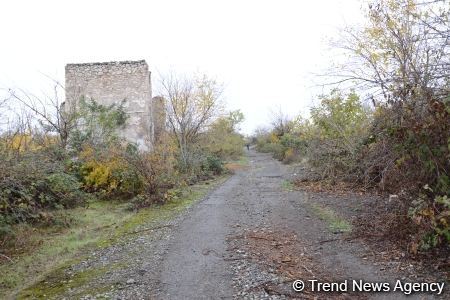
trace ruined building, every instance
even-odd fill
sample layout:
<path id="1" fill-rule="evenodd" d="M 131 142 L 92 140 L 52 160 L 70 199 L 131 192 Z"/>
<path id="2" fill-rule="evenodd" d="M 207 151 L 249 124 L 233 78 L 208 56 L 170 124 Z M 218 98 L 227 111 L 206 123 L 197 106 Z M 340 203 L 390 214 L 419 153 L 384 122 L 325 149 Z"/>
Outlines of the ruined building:
<path id="1" fill-rule="evenodd" d="M 100 104 L 108 106 L 112 104 L 119 104 L 124 101 L 124 109 L 128 116 L 127 122 L 123 128 L 119 131 L 119 135 L 131 142 L 137 144 L 138 148 L 143 151 L 148 151 L 152 149 L 155 141 L 155 135 L 159 136 L 159 131 L 164 129 L 164 105 L 161 105 L 161 99 L 155 97 L 155 105 L 153 105 L 151 83 L 151 74 L 148 66 L 144 59 L 139 61 L 128 61 L 97 63 L 67 64 L 65 68 L 66 105 L 69 107 L 83 97 L 87 99 L 93 99 Z"/>

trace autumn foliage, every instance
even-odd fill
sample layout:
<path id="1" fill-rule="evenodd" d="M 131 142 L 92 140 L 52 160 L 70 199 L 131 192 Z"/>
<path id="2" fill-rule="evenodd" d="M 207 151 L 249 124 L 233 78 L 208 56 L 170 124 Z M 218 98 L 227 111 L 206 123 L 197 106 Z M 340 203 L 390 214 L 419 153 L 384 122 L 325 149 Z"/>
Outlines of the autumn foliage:
<path id="1" fill-rule="evenodd" d="M 18 119 L 16 124 L 9 129 L 0 132 L 0 245 L 14 235 L 14 225 L 27 223 L 33 226 L 50 225 L 58 221 L 53 212 L 82 205 L 88 205 L 92 201 L 111 201 L 121 203 L 128 203 L 128 208 L 134 210 L 147 206 L 171 201 L 176 195 L 176 189 L 225 173 L 224 160 L 236 158 L 242 154 L 243 138 L 237 132 L 237 126 L 244 119 L 240 112 L 217 114 L 212 112 L 218 111 L 215 96 L 208 92 L 208 84 L 216 84 L 204 78 L 200 81 L 192 81 L 199 85 L 191 97 L 187 101 L 200 123 L 194 123 L 180 131 L 164 124 L 153 149 L 148 152 L 139 152 L 137 146 L 118 136 L 116 130 L 125 125 L 128 117 L 124 112 L 122 103 L 105 107 L 92 99 L 81 98 L 75 111 L 60 111 L 58 105 L 53 116 L 39 111 L 39 106 L 25 105 L 32 112 L 27 119 Z M 26 101 L 14 93 L 10 101 L 20 99 L 19 103 Z M 189 138 L 183 139 L 180 145 L 180 135 L 187 134 L 187 129 L 190 134 Z M 64 129 L 56 127 L 63 123 Z M 63 118 L 68 121 L 54 121 Z M 175 103 L 180 99 L 172 98 Z M 196 131 L 192 136 L 194 127 Z"/>

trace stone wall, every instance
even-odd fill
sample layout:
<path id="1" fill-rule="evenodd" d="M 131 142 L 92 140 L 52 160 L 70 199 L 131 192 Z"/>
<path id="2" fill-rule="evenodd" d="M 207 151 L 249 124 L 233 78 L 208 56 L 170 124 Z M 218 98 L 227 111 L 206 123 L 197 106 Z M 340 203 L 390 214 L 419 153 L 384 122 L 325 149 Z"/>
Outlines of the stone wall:
<path id="1" fill-rule="evenodd" d="M 93 99 L 100 104 L 104 105 L 119 104 L 124 100 L 124 109 L 128 116 L 127 122 L 124 128 L 119 131 L 119 135 L 125 138 L 129 141 L 137 144 L 140 150 L 144 151 L 148 151 L 152 149 L 154 138 L 153 111 L 152 105 L 151 79 L 148 64 L 143 60 L 138 61 L 129 61 L 98 63 L 72 64 L 67 64 L 65 70 L 66 107 L 71 107 L 82 97 L 89 99 Z"/>
<path id="2" fill-rule="evenodd" d="M 157 96 L 152 98 L 153 112 L 154 134 L 155 140 L 156 142 L 160 141 L 161 137 L 163 136 L 164 132 L 166 129 L 166 122 L 165 100 L 162 96 Z"/>

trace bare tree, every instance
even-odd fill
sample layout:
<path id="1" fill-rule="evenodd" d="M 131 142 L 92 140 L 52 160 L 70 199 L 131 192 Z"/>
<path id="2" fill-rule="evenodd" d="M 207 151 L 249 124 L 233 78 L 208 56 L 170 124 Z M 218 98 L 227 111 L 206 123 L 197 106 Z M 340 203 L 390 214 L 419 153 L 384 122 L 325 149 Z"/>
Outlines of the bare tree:
<path id="1" fill-rule="evenodd" d="M 271 123 L 273 130 L 276 135 L 280 137 L 287 133 L 291 132 L 293 128 L 293 124 L 292 119 L 279 108 L 277 111 L 275 111 L 271 110 L 270 115 L 271 113 Z"/>
<path id="2" fill-rule="evenodd" d="M 58 136 L 61 147 L 66 148 L 70 132 L 76 127 L 77 115 L 75 106 L 67 107 L 66 103 L 60 100 L 59 94 L 64 88 L 60 83 L 55 81 L 55 83 L 52 96 L 45 95 L 44 97 L 39 97 L 33 94 L 20 89 L 9 89 L 9 99 L 13 100 L 33 113 L 45 132 L 52 132 L 57 134 Z"/>
<path id="3" fill-rule="evenodd" d="M 423 111 L 428 101 L 432 98 L 442 99 L 448 96 L 448 90 L 450 82 L 450 1 L 444 0 L 422 2 L 407 0 L 377 0 L 370 3 L 368 11 L 368 26 L 362 29 L 345 29 L 342 39 L 334 46 L 343 49 L 351 58 L 329 74 L 333 78 L 332 83 L 353 82 L 357 88 L 369 91 L 374 104 L 387 103 L 391 105 L 401 103 L 407 103 L 418 112 Z"/>
<path id="4" fill-rule="evenodd" d="M 6 102 L 8 101 L 8 97 L 7 97 L 3 99 L 0 99 L 0 113 L 3 108 L 4 107 L 6 106 Z"/>
<path id="5" fill-rule="evenodd" d="M 162 89 L 162 94 L 166 101 L 167 120 L 170 128 L 177 142 L 183 164 L 188 167 L 191 161 L 191 157 L 194 143 L 198 140 L 199 135 L 204 131 L 219 114 L 222 110 L 221 96 L 222 92 L 222 86 L 215 81 L 205 76 L 197 78 L 192 78 L 182 77 L 173 73 L 163 78 L 161 83 Z"/>
<path id="6" fill-rule="evenodd" d="M 378 109 L 371 128 L 372 144 L 365 158 L 367 176 L 371 178 L 379 178 L 382 185 L 385 177 L 405 181 L 416 179 L 416 186 L 427 184 L 439 186 L 439 182 L 450 176 L 447 143 L 450 126 L 450 115 L 448 111 L 450 88 L 450 0 L 427 1 L 413 0 L 373 0 L 369 5 L 367 12 L 367 23 L 363 28 L 345 30 L 343 38 L 337 46 L 345 51 L 350 59 L 330 74 L 333 78 L 333 83 L 353 82 L 359 90 L 364 90 Z M 405 159 L 401 164 L 403 171 L 398 171 L 401 159 Z"/>

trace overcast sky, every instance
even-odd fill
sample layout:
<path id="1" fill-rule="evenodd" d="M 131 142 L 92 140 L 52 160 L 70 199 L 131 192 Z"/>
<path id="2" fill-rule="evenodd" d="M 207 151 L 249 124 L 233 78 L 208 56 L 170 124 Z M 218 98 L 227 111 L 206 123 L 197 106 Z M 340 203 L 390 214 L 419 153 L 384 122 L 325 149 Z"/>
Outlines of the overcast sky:
<path id="1" fill-rule="evenodd" d="M 226 100 L 229 109 L 241 109 L 247 117 L 242 131 L 249 134 L 257 127 L 268 122 L 270 118 L 270 109 L 275 110 L 279 108 L 292 115 L 307 111 L 315 95 L 322 91 L 313 85 L 318 79 L 312 77 L 312 73 L 323 71 L 330 61 L 328 41 L 335 36 L 340 27 L 354 23 L 361 18 L 361 2 L 354 0 L 274 0 L 270 1 L 230 0 L 216 1 L 212 0 L 108 1 L 85 0 L 67 1 L 43 1 L 1 0 L 0 5 L 0 87 L 21 87 L 35 93 L 51 89 L 51 83 L 43 74 L 64 82 L 64 64 L 71 63 L 146 59 L 152 72 L 152 81 L 156 87 L 159 76 L 171 70 L 185 73 L 196 72 L 206 73 L 224 83 Z"/>

